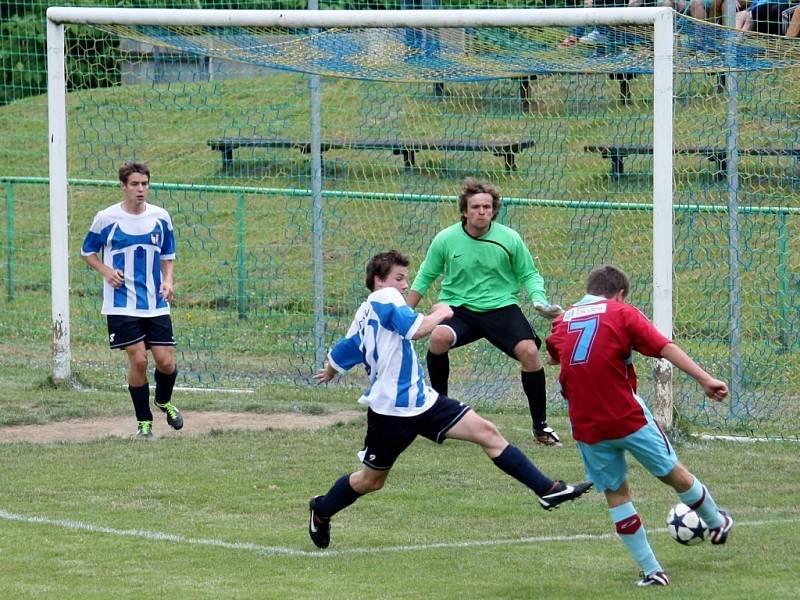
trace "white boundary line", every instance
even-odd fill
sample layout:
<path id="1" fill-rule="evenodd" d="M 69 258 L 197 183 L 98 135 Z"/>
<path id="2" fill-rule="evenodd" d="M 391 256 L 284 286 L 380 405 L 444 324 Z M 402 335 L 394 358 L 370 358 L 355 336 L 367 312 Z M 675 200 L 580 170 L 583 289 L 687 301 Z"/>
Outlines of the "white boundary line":
<path id="1" fill-rule="evenodd" d="M 173 534 L 136 529 L 119 529 L 95 525 L 72 520 L 52 519 L 48 517 L 20 515 L 0 509 L 0 519 L 16 522 L 56 526 L 62 528 L 118 536 L 164 541 L 193 546 L 206 546 L 251 552 L 261 555 L 323 558 L 347 555 L 421 551 L 452 548 L 493 547 L 552 542 L 605 540 L 616 538 L 616 533 L 559 535 L 490 540 L 480 540 L 380 547 L 309 551 L 292 548 L 269 546 L 246 542 L 230 542 L 218 539 L 194 538 Z M 799 518 L 736 522 L 737 527 L 753 527 L 800 522 Z M 648 529 L 649 533 L 667 533 L 666 528 Z"/>
<path id="2" fill-rule="evenodd" d="M 692 437 L 693 437 L 705 440 L 722 441 L 729 441 L 741 443 L 772 442 L 791 442 L 796 443 L 800 442 L 800 439 L 777 437 L 756 437 L 733 435 L 729 435 L 701 433 L 702 434 L 693 434 Z"/>

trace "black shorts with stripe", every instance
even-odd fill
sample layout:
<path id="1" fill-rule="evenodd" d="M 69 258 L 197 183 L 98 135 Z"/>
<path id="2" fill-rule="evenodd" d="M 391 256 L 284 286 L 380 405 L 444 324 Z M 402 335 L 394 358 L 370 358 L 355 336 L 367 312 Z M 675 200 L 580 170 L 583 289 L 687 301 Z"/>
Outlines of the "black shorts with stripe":
<path id="1" fill-rule="evenodd" d="M 144 340 L 145 347 L 158 346 L 176 346 L 170 315 L 166 314 L 152 317 L 141 317 L 125 315 L 107 315 L 107 321 L 109 338 L 109 344 L 112 349 L 122 349 Z"/>
<path id="2" fill-rule="evenodd" d="M 439 325 L 450 328 L 454 334 L 455 338 L 452 348 L 463 346 L 483 338 L 512 358 L 516 359 L 513 351 L 516 345 L 523 340 L 533 340 L 539 349 L 542 342 L 529 321 L 524 315 L 519 305 L 510 305 L 504 307 L 483 312 L 476 312 L 461 306 L 453 307 L 454 316 Z"/>
<path id="3" fill-rule="evenodd" d="M 426 411 L 418 415 L 406 417 L 382 415 L 369 408 L 367 418 L 368 422 L 363 451 L 359 452 L 359 457 L 365 465 L 377 470 L 389 470 L 399 456 L 414 440 L 418 435 L 440 444 L 444 441 L 447 432 L 461 420 L 472 407 L 443 395 L 439 395 L 435 403 Z"/>

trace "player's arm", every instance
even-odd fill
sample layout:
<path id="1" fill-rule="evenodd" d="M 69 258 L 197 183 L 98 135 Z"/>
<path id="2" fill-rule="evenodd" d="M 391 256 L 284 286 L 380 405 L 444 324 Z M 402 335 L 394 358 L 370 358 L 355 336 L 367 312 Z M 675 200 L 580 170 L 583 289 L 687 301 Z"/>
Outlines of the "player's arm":
<path id="1" fill-rule="evenodd" d="M 161 297 L 168 301 L 172 301 L 174 297 L 173 268 L 174 267 L 173 260 L 161 260 L 160 262 L 162 277 L 161 284 L 159 290 Z"/>
<path id="2" fill-rule="evenodd" d="M 418 271 L 407 295 L 406 303 L 412 308 L 416 308 L 419 302 L 432 283 L 441 275 L 444 269 L 444 255 L 440 234 L 434 238 Z"/>
<path id="3" fill-rule="evenodd" d="M 520 284 L 526 291 L 533 304 L 534 308 L 540 316 L 551 320 L 564 312 L 560 305 L 552 305 L 548 302 L 543 278 L 537 268 L 528 248 L 520 237 L 514 255 L 514 269 L 516 277 Z"/>
<path id="4" fill-rule="evenodd" d="M 692 377 L 702 386 L 705 393 L 708 397 L 718 401 L 722 401 L 727 397 L 728 391 L 726 383 L 711 376 L 704 370 L 676 344 L 669 342 L 661 351 L 661 357 L 665 358 L 676 367 L 680 369 Z"/>
<path id="5" fill-rule="evenodd" d="M 314 376 L 316 383 L 325 383 L 332 380 L 337 374 L 346 372 L 356 365 L 364 363 L 363 344 L 356 321 L 354 321 L 348 331 L 347 335 L 339 340 L 333 345 L 328 354 L 323 366 Z"/>
<path id="6" fill-rule="evenodd" d="M 454 315 L 451 307 L 445 304 L 437 303 L 432 306 L 431 313 L 425 316 L 417 329 L 411 337 L 412 340 L 416 340 L 426 336 L 431 333 L 434 328 L 445 320 L 449 319 Z"/>
<path id="7" fill-rule="evenodd" d="M 104 264 L 95 252 L 90 254 L 83 254 L 81 255 L 83 259 L 91 268 L 97 272 L 114 288 L 120 288 L 124 282 L 124 273 L 118 269 L 114 269 Z"/>
<path id="8" fill-rule="evenodd" d="M 406 301 L 409 307 L 414 308 L 417 306 L 422 297 L 420 293 L 414 290 L 408 292 Z"/>

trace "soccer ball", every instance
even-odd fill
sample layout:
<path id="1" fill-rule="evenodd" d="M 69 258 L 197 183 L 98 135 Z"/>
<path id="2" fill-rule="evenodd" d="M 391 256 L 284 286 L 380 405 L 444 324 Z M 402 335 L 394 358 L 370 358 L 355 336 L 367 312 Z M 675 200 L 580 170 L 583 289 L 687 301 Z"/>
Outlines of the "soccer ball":
<path id="1" fill-rule="evenodd" d="M 685 545 L 695 545 L 704 541 L 709 535 L 709 531 L 707 526 L 697 513 L 684 503 L 679 503 L 670 509 L 667 519 L 667 524 L 668 530 L 673 539 L 679 543 Z"/>

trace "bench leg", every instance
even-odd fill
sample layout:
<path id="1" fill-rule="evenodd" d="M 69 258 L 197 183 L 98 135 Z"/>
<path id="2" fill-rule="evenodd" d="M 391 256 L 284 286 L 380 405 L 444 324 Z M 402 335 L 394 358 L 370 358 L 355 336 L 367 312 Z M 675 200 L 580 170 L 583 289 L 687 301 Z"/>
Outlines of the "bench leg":
<path id="1" fill-rule="evenodd" d="M 507 152 L 503 154 L 505 165 L 506 171 L 512 171 L 516 168 L 515 161 L 515 154 L 512 152 Z"/>
<path id="2" fill-rule="evenodd" d="M 221 150 L 223 171 L 226 173 L 230 173 L 233 168 L 233 148 L 224 148 Z"/>
<path id="3" fill-rule="evenodd" d="M 716 162 L 717 171 L 715 176 L 717 180 L 722 180 L 727 178 L 727 158 L 724 156 L 714 156 L 708 157 Z"/>
<path id="4" fill-rule="evenodd" d="M 611 172 L 614 177 L 621 177 L 624 173 L 624 155 L 616 154 L 611 154 L 607 157 L 611 160 Z"/>
<path id="5" fill-rule="evenodd" d="M 630 80 L 622 78 L 619 83 L 621 99 L 624 105 L 629 105 L 631 101 L 631 95 L 629 81 Z"/>
<path id="6" fill-rule="evenodd" d="M 531 111 L 531 81 L 538 78 L 534 75 L 532 76 L 524 76 L 519 79 L 519 92 L 521 112 L 528 115 Z"/>
<path id="7" fill-rule="evenodd" d="M 411 168 L 415 167 L 415 150 L 403 149 L 402 153 L 404 165 L 405 168 Z"/>

